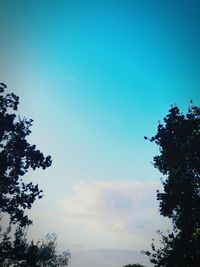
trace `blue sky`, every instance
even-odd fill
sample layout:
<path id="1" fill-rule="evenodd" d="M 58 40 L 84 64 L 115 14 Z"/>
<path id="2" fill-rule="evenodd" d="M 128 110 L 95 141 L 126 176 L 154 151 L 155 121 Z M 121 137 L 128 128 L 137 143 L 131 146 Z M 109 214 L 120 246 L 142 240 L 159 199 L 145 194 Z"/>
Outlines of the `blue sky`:
<path id="1" fill-rule="evenodd" d="M 136 249 L 150 243 L 150 237 L 160 222 L 159 217 L 151 222 L 152 226 L 151 230 L 147 228 L 151 216 L 145 217 L 147 205 L 149 213 L 157 211 L 156 202 L 152 202 L 152 211 L 144 194 L 153 197 L 152 182 L 156 189 L 159 185 L 160 174 L 155 170 L 150 162 L 158 150 L 154 145 L 144 140 L 143 135 L 152 136 L 156 131 L 157 122 L 165 116 L 171 104 L 177 103 L 184 111 L 192 98 L 198 106 L 200 97 L 199 88 L 200 55 L 199 51 L 200 43 L 200 6 L 199 1 L 189 0 L 160 1 L 156 0 L 126 1 L 46 1 L 0 0 L 1 17 L 0 30 L 1 35 L 0 52 L 0 79 L 14 92 L 21 97 L 19 113 L 34 119 L 33 131 L 30 141 L 37 144 L 40 149 L 53 157 L 53 166 L 45 172 L 39 171 L 29 176 L 45 190 L 45 198 L 37 203 L 31 215 L 35 220 L 35 227 L 32 231 L 36 236 L 44 235 L 45 231 L 53 230 L 64 237 L 61 246 L 67 246 L 71 249 L 79 245 L 83 248 Z M 133 200 L 129 191 L 135 192 L 139 182 L 140 193 L 137 200 L 137 205 L 133 205 Z M 141 218 L 131 218 L 122 212 L 138 211 L 140 206 Z M 134 239 L 134 235 L 139 236 L 141 224 L 148 236 L 141 238 L 141 243 Z M 106 199 L 112 205 L 116 204 L 115 208 L 106 212 Z M 87 191 L 90 198 L 83 208 L 81 204 L 87 197 Z M 123 213 L 125 220 L 120 222 L 119 212 Z M 66 203 L 70 203 L 76 213 L 72 212 Z M 94 213 L 92 207 L 96 207 L 100 213 Z M 46 220 L 42 214 L 46 214 L 52 220 Z M 92 229 L 98 223 L 98 231 Z M 97 193 L 90 196 L 91 190 Z M 109 227 L 116 220 L 115 226 Z M 85 241 L 86 232 L 89 238 Z M 121 211 L 123 204 L 126 208 Z"/>

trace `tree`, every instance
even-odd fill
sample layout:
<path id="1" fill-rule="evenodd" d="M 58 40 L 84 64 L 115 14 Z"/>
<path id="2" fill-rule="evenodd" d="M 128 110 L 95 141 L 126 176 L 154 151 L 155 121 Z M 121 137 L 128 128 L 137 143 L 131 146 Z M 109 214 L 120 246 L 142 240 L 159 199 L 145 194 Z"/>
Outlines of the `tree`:
<path id="1" fill-rule="evenodd" d="M 157 198 L 159 202 L 160 214 L 164 216 L 172 219 L 173 231 L 166 236 L 160 233 L 163 247 L 157 250 L 152 243 L 152 252 L 147 251 L 143 252 L 150 257 L 150 261 L 156 266 L 193 267 L 199 266 L 200 260 L 200 108 L 196 106 L 191 105 L 185 115 L 181 112 L 177 106 L 172 106 L 164 120 L 163 124 L 159 123 L 156 135 L 149 139 L 152 142 L 154 142 L 159 146 L 160 154 L 154 157 L 154 165 L 166 178 L 162 181 L 164 192 L 157 191 Z"/>
<path id="2" fill-rule="evenodd" d="M 35 243 L 32 241 L 28 242 L 26 238 L 26 233 L 24 232 L 24 228 L 18 227 L 15 232 L 14 241 L 12 240 L 11 235 L 11 230 L 10 228 L 4 233 L 3 237 L 4 241 L 0 243 L 0 266 L 7 267 L 11 266 L 32 267 L 37 267 L 44 266 L 42 267 L 51 266 L 68 266 L 69 261 L 70 257 L 70 254 L 67 250 L 59 254 L 56 251 L 56 236 L 54 233 L 48 234 L 44 240 L 40 240 Z"/>
<path id="3" fill-rule="evenodd" d="M 69 252 L 64 252 L 61 254 L 57 254 L 56 249 L 56 238 L 55 234 L 49 234 L 45 240 L 36 243 L 27 241 L 26 236 L 29 226 L 32 222 L 25 213 L 26 209 L 30 209 L 35 200 L 42 197 L 42 190 L 31 182 L 26 184 L 22 178 L 31 169 L 41 168 L 45 169 L 51 165 L 52 161 L 50 156 L 45 157 L 41 151 L 36 148 L 36 145 L 30 145 L 27 139 L 31 132 L 30 128 L 32 125 L 33 121 L 19 116 L 17 112 L 19 101 L 19 97 L 12 93 L 5 94 L 6 85 L 0 82 L 0 221 L 2 224 L 4 216 L 8 221 L 8 227 L 0 226 L 0 266 L 6 267 L 13 266 L 29 267 L 46 266 L 67 266 L 70 256 Z"/>
<path id="4" fill-rule="evenodd" d="M 41 266 L 45 267 L 52 266 L 68 266 L 69 261 L 70 257 L 70 253 L 67 251 L 65 251 L 59 254 L 56 251 L 56 240 L 57 238 L 54 232 L 50 234 L 47 234 L 45 240 L 42 240 L 38 241 L 35 245 L 33 241 L 27 245 L 25 250 L 24 251 L 24 256 L 25 262 L 24 260 L 25 265 L 23 266 L 37 267 Z"/>
<path id="5" fill-rule="evenodd" d="M 38 187 L 38 185 L 33 185 L 33 182 L 25 183 L 21 178 L 31 169 L 41 168 L 45 169 L 51 165 L 52 161 L 50 156 L 45 157 L 39 150 L 37 150 L 35 145 L 31 145 L 27 140 L 27 138 L 31 132 L 30 129 L 33 121 L 25 118 L 21 118 L 17 113 L 17 110 L 19 102 L 19 97 L 12 93 L 4 95 L 4 92 L 6 88 L 5 84 L 1 83 L 0 86 L 0 213 L 5 212 L 9 214 L 12 222 L 13 223 L 19 222 L 21 226 L 29 225 L 31 222 L 24 213 L 25 209 L 30 209 L 36 198 L 42 198 L 42 192 Z"/>
<path id="6" fill-rule="evenodd" d="M 56 237 L 55 233 L 50 233 L 52 234 L 47 234 L 45 240 L 39 241 L 36 246 L 38 250 L 38 254 L 37 261 L 39 266 L 68 266 L 70 255 L 71 254 L 67 251 L 65 251 L 59 254 L 56 253 L 56 241 L 57 237 Z"/>

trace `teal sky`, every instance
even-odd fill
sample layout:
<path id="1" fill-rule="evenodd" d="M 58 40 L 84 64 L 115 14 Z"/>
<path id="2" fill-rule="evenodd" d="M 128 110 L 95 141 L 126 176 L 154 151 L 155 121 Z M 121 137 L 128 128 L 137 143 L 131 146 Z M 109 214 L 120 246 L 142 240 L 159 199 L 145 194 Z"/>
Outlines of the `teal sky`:
<path id="1" fill-rule="evenodd" d="M 106 1 L 68 0 L 64 1 L 0 0 L 1 21 L 0 26 L 0 80 L 8 85 L 13 92 L 20 96 L 20 114 L 35 119 L 31 139 L 43 152 L 53 155 L 53 166 L 47 171 L 34 173 L 30 179 L 35 179 L 45 191 L 45 197 L 38 206 L 41 212 L 58 211 L 61 203 L 67 194 L 73 194 L 73 186 L 80 182 L 90 189 L 92 182 L 114 183 L 114 190 L 118 190 L 117 182 L 159 182 L 160 175 L 153 167 L 150 162 L 158 150 L 154 145 L 144 140 L 143 135 L 152 136 L 156 131 L 157 124 L 166 114 L 171 104 L 176 103 L 185 111 L 191 98 L 198 106 L 200 102 L 200 52 L 200 2 L 196 0 L 142 0 Z M 44 229 L 61 227 L 53 222 Z M 39 222 L 38 227 L 45 223 L 39 216 L 34 215 Z M 124 249 L 132 243 L 124 241 Z M 104 247 L 103 238 L 98 246 Z M 69 245 L 75 242 L 72 235 Z"/>

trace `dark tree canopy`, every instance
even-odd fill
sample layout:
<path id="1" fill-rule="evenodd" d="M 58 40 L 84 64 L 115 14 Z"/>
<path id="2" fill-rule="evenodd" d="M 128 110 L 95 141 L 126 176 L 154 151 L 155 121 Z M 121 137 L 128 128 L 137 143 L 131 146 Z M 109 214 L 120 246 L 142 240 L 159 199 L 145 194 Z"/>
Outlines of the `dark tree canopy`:
<path id="1" fill-rule="evenodd" d="M 67 250 L 60 254 L 56 253 L 56 238 L 55 234 L 48 234 L 45 240 L 38 241 L 37 243 L 27 241 L 26 236 L 29 225 L 32 223 L 25 214 L 25 210 L 31 208 L 36 198 L 42 198 L 42 191 L 35 185 L 31 182 L 25 184 L 25 174 L 31 169 L 41 168 L 45 169 L 51 165 L 52 161 L 50 156 L 45 157 L 34 145 L 29 144 L 27 138 L 31 132 L 30 129 L 33 121 L 25 118 L 21 118 L 17 113 L 17 109 L 19 102 L 19 98 L 14 94 L 5 94 L 6 85 L 0 82 L 0 224 L 3 217 L 9 217 L 8 226 L 0 225 L 0 266 L 9 267 L 9 266 L 18 267 L 61 266 L 68 266 L 70 254 Z"/>
<path id="2" fill-rule="evenodd" d="M 19 97 L 12 93 L 8 94 L 5 94 L 6 85 L 2 83 L 0 85 L 0 213 L 5 212 L 9 214 L 12 222 L 13 223 L 19 222 L 21 226 L 30 224 L 31 222 L 24 213 L 24 209 L 30 209 L 35 199 L 42 197 L 42 192 L 38 187 L 38 185 L 33 185 L 33 182 L 26 183 L 21 179 L 28 171 L 30 169 L 42 168 L 44 169 L 50 166 L 52 162 L 50 156 L 45 157 L 42 152 L 37 149 L 35 145 L 31 145 L 27 140 L 27 138 L 31 132 L 30 129 L 33 121 L 21 117 L 17 115 L 17 110 L 19 102 Z"/>
<path id="3" fill-rule="evenodd" d="M 197 107 L 191 107 L 186 115 L 181 114 L 177 106 L 171 108 L 168 115 L 164 119 L 165 125 L 159 124 L 157 134 L 150 139 L 160 146 L 160 155 L 154 157 L 154 166 L 162 173 L 168 177 L 164 183 L 164 193 L 158 193 L 157 197 L 160 202 L 160 210 L 161 214 L 170 218 L 174 218 L 174 222 L 178 228 L 196 228 L 200 222 L 200 212 L 199 208 L 200 202 L 200 197 L 199 193 L 200 187 L 200 109 Z"/>
<path id="4" fill-rule="evenodd" d="M 14 237 L 15 238 L 11 238 L 10 231 L 11 233 L 11 227 L 4 233 L 3 238 L 0 243 L 0 266 L 7 267 L 11 266 L 18 267 L 31 267 L 52 266 L 50 267 L 68 266 L 69 260 L 71 256 L 69 252 L 65 251 L 59 254 L 56 251 L 56 236 L 54 233 L 48 234 L 44 240 L 40 240 L 35 243 L 32 241 L 28 242 L 26 238 L 26 233 L 24 232 L 24 228 L 18 227 L 15 232 Z"/>
<path id="5" fill-rule="evenodd" d="M 152 244 L 153 253 L 146 252 L 154 266 L 194 267 L 198 267 L 200 263 L 200 108 L 196 106 L 190 106 L 186 115 L 182 114 L 177 106 L 172 106 L 164 120 L 163 124 L 159 123 L 158 127 L 157 134 L 150 139 L 151 142 L 154 142 L 159 146 L 160 154 L 154 157 L 154 166 L 166 177 L 163 182 L 164 192 L 157 192 L 157 198 L 159 201 L 160 211 L 161 215 L 171 218 L 173 223 L 173 232 L 165 236 L 161 232 L 161 241 L 164 247 L 156 250 L 154 244 Z"/>

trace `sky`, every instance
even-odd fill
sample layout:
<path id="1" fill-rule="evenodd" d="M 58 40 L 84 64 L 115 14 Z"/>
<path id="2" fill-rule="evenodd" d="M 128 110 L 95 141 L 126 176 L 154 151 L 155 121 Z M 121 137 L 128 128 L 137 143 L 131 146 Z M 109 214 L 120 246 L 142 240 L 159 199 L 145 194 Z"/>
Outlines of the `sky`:
<path id="1" fill-rule="evenodd" d="M 29 213 L 34 222 L 29 235 L 36 240 L 50 231 L 55 231 L 58 236 L 58 249 L 68 249 L 72 252 L 71 267 L 103 267 L 121 267 L 126 264 L 138 261 L 149 266 L 148 260 L 138 252 L 150 247 L 151 238 L 156 237 L 156 229 L 167 229 L 171 224 L 160 216 L 156 199 L 156 189 L 162 189 L 160 181 L 161 175 L 152 165 L 153 156 L 160 153 L 156 145 L 144 140 L 144 136 L 152 136 L 156 133 L 157 125 L 167 113 L 171 104 L 176 104 L 185 112 L 192 98 L 196 105 L 200 105 L 200 52 L 200 2 L 196 0 L 107 0 L 97 1 L 81 0 L 34 0 L 0 0 L 1 21 L 0 26 L 0 80 L 8 86 L 9 90 L 20 97 L 19 114 L 34 120 L 30 142 L 36 144 L 41 151 L 52 156 L 53 163 L 49 170 L 30 172 L 26 179 L 39 184 L 40 188 L 44 190 L 44 198 L 36 202 Z"/>

